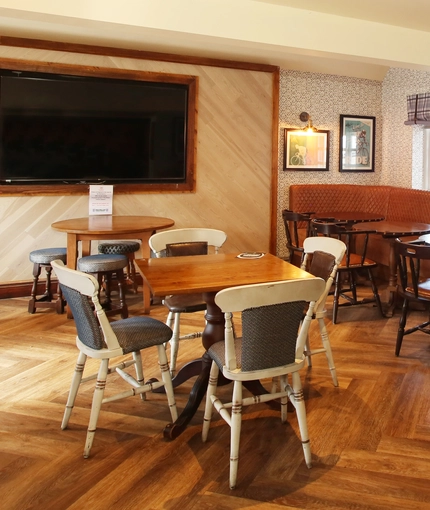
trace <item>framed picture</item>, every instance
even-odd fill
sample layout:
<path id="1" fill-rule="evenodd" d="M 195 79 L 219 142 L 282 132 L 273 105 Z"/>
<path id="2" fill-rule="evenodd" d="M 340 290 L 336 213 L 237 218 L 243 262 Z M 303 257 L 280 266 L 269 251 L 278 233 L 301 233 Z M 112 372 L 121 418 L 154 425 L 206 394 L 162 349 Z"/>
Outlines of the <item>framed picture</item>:
<path id="1" fill-rule="evenodd" d="M 310 171 L 314 170 L 321 171 L 328 171 L 329 167 L 329 131 L 321 130 L 313 132 L 307 132 L 292 128 L 285 128 L 284 133 L 284 170 L 301 171 Z"/>
<path id="2" fill-rule="evenodd" d="M 374 172 L 375 150 L 375 117 L 358 116 L 348 115 L 340 115 L 340 141 L 339 168 L 340 172 Z"/>

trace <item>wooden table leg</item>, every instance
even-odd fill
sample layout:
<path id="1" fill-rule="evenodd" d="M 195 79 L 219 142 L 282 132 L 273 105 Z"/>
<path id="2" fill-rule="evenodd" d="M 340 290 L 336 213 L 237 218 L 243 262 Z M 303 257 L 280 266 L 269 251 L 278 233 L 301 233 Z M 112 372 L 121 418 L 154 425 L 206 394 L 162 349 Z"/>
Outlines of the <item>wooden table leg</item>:
<path id="1" fill-rule="evenodd" d="M 196 374 L 196 370 L 200 367 L 200 373 L 192 388 L 187 404 L 175 422 L 167 425 L 163 432 L 165 439 L 173 440 L 179 436 L 185 429 L 197 411 L 203 398 L 204 398 L 207 388 L 212 360 L 206 352 L 201 359 L 195 360 L 182 367 L 174 379 L 174 385 L 175 387 Z M 207 351 L 213 343 L 224 340 L 224 315 L 214 301 L 215 293 L 205 293 L 204 298 L 207 304 L 206 321 L 206 325 L 202 335 L 202 344 Z M 256 395 L 263 394 L 268 392 L 259 381 L 248 381 L 243 384 L 252 394 Z M 221 373 L 218 382 L 218 386 L 231 383 L 231 381 L 226 379 Z M 276 402 L 269 402 L 268 405 L 275 409 L 280 409 L 280 404 Z"/>
<path id="2" fill-rule="evenodd" d="M 179 370 L 175 379 L 185 381 L 187 376 L 182 374 L 182 370 L 194 375 L 193 370 L 197 367 L 196 363 L 200 364 L 201 370 L 199 375 L 192 388 L 187 404 L 176 421 L 167 425 L 164 430 L 164 437 L 167 439 L 174 439 L 180 435 L 194 416 L 206 392 L 209 379 L 210 368 L 212 361 L 206 352 L 201 359 L 192 362 Z M 214 301 L 215 293 L 205 293 L 203 296 L 207 304 L 206 319 L 206 324 L 202 336 L 202 344 L 206 351 L 212 344 L 223 339 L 224 335 L 224 315 Z"/>
<path id="3" fill-rule="evenodd" d="M 389 295 L 388 300 L 384 314 L 385 317 L 393 317 L 396 303 L 397 289 L 397 268 L 395 248 L 395 239 L 389 239 L 390 244 L 389 259 L 389 281 L 387 289 L 388 295 Z"/>

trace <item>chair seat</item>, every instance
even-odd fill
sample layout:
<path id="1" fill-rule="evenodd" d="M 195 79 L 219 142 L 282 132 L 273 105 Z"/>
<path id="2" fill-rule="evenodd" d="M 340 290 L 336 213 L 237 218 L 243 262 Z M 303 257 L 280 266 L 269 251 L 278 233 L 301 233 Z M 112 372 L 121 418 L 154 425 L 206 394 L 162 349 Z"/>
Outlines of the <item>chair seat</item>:
<path id="1" fill-rule="evenodd" d="M 376 267 L 377 263 L 369 258 L 365 258 L 363 262 L 362 259 L 361 255 L 356 254 L 352 253 L 351 255 L 350 253 L 350 259 L 349 268 L 372 267 Z M 347 269 L 348 267 L 347 268 L 346 255 L 340 264 L 338 269 L 341 270 Z"/>
<path id="2" fill-rule="evenodd" d="M 41 264 L 50 264 L 54 260 L 60 260 L 64 263 L 66 263 L 67 248 L 60 248 L 48 248 L 35 250 L 29 253 L 29 260 L 34 263 Z"/>
<path id="3" fill-rule="evenodd" d="M 96 255 L 92 255 L 80 258 L 78 261 L 78 270 L 88 273 L 92 273 L 114 271 L 125 268 L 128 264 L 128 258 L 124 255 L 100 254 Z"/>
<path id="4" fill-rule="evenodd" d="M 162 322 L 150 317 L 145 317 L 140 316 L 119 320 L 111 323 L 111 326 L 116 335 L 118 342 L 125 354 L 140 350 L 165 343 L 169 341 L 172 335 L 172 330 Z"/>
<path id="5" fill-rule="evenodd" d="M 403 292 L 400 289 L 399 293 L 403 295 L 407 295 L 410 300 L 415 298 L 419 300 L 430 300 L 430 279 L 428 279 L 419 283 L 417 288 L 418 292 L 417 298 L 413 287 L 409 286 L 405 288 Z"/>
<path id="6" fill-rule="evenodd" d="M 119 242 L 101 243 L 98 246 L 98 252 L 102 254 L 123 254 L 134 253 L 140 249 L 140 243 L 133 241 L 117 241 Z"/>
<path id="7" fill-rule="evenodd" d="M 197 293 L 195 294 L 179 295 L 175 295 L 166 297 L 163 301 L 170 311 L 174 313 L 191 313 L 206 310 L 206 304 L 201 293 Z"/>

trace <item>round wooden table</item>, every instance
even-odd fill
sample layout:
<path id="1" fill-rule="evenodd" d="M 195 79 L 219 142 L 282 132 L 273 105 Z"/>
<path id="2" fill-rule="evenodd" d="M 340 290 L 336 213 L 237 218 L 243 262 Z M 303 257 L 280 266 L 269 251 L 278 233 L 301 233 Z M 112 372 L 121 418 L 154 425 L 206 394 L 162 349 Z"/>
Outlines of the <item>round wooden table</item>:
<path id="1" fill-rule="evenodd" d="M 326 212 L 316 213 L 312 215 L 312 218 L 319 219 L 332 219 L 337 222 L 346 222 L 350 224 L 360 223 L 365 222 L 373 222 L 380 221 L 384 220 L 384 215 L 376 213 L 363 212 L 357 211 L 349 211 L 344 212 L 340 211 L 336 211 L 332 212 Z"/>
<path id="2" fill-rule="evenodd" d="M 354 230 L 374 230 L 375 234 L 379 234 L 390 242 L 389 266 L 389 282 L 388 286 L 389 296 L 388 308 L 384 315 L 390 317 L 394 314 L 395 301 L 395 297 L 397 290 L 397 269 L 395 249 L 395 239 L 399 237 L 421 236 L 430 232 L 430 224 L 414 222 L 394 221 L 385 220 L 371 223 L 360 223 L 353 226 Z"/>
<path id="3" fill-rule="evenodd" d="M 78 256 L 79 242 L 81 242 L 81 252 L 82 256 L 88 256 L 91 252 L 91 241 L 100 240 L 110 240 L 137 239 L 141 241 L 141 256 L 144 258 L 150 258 L 150 248 L 148 243 L 150 236 L 158 230 L 168 228 L 174 225 L 175 221 L 169 218 L 148 216 L 128 216 L 99 215 L 87 217 L 63 220 L 56 222 L 51 225 L 53 229 L 67 234 L 67 266 L 76 270 Z M 144 313 L 149 313 L 150 307 L 150 290 L 144 281 L 143 289 L 144 309 Z"/>

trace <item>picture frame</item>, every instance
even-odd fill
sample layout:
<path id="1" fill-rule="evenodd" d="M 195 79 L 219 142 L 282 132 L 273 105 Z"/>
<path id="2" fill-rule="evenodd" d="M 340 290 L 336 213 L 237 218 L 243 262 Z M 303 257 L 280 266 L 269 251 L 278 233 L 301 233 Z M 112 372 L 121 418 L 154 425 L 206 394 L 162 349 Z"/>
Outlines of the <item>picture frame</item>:
<path id="1" fill-rule="evenodd" d="M 309 132 L 295 128 L 284 128 L 284 163 L 283 167 L 284 171 L 329 171 L 329 130 L 319 130 Z"/>
<path id="2" fill-rule="evenodd" d="M 339 155 L 339 172 L 375 172 L 375 132 L 376 118 L 371 116 L 340 115 L 340 132 Z"/>

